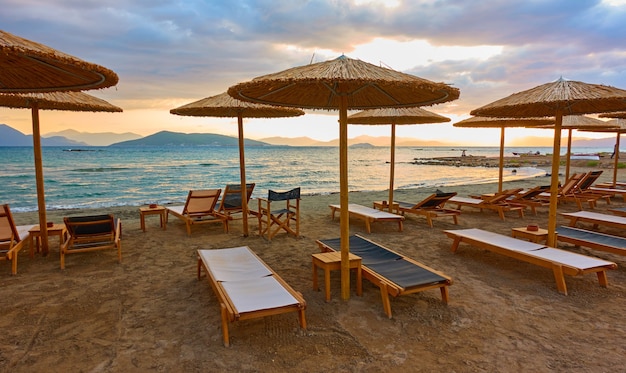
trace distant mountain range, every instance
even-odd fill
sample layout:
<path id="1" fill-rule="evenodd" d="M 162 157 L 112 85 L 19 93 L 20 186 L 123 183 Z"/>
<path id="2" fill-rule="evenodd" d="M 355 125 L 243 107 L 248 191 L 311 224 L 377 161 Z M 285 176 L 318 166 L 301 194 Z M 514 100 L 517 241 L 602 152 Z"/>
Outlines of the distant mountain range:
<path id="1" fill-rule="evenodd" d="M 216 134 L 196 133 L 188 134 L 166 131 L 162 131 L 139 139 L 120 142 L 110 145 L 113 146 L 169 146 L 173 145 L 186 146 L 238 146 L 238 138 L 234 137 Z M 255 140 L 245 139 L 244 146 L 266 146 L 271 144 Z"/>
<path id="2" fill-rule="evenodd" d="M 139 139 L 143 137 L 141 135 L 129 132 L 119 134 L 110 132 L 98 133 L 94 133 L 80 132 L 72 129 L 68 129 L 63 131 L 47 133 L 43 135 L 47 137 L 56 136 L 61 137 L 93 146 L 107 146 L 118 142 Z"/>
<path id="3" fill-rule="evenodd" d="M 112 133 L 86 133 L 73 130 L 58 131 L 42 135 L 42 146 L 64 146 L 74 148 L 84 146 L 157 146 L 167 145 L 180 146 L 237 146 L 239 140 L 235 137 L 216 134 L 197 133 L 189 134 L 166 131 L 162 131 L 145 137 L 129 132 L 120 134 Z M 244 144 L 248 146 L 266 146 L 270 145 L 287 146 L 328 146 L 335 147 L 339 145 L 338 139 L 328 141 L 320 141 L 305 137 L 288 138 L 284 137 L 270 137 L 257 140 L 245 139 Z M 26 135 L 5 124 L 0 124 L 0 146 L 32 146 L 32 135 Z M 606 138 L 596 139 L 574 138 L 571 146 L 578 147 L 603 147 L 611 149 L 615 143 L 615 135 Z M 472 146 L 465 144 L 456 144 L 439 141 L 432 141 L 409 138 L 396 138 L 396 146 Z M 359 136 L 348 140 L 348 146 L 363 144 L 377 146 L 390 146 L 390 137 Z M 522 146 L 527 147 L 529 143 L 539 147 L 552 146 L 552 137 L 527 137 L 513 140 L 508 146 Z M 566 146 L 564 138 L 561 146 Z"/>

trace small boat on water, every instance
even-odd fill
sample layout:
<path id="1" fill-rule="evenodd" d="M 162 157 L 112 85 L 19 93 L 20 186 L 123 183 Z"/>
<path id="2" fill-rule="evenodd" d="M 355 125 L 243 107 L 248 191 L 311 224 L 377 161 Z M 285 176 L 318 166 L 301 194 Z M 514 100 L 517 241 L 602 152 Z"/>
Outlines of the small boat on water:
<path id="1" fill-rule="evenodd" d="M 512 152 L 513 155 L 518 156 L 522 156 L 520 157 L 527 156 L 538 156 L 542 154 L 538 151 L 534 152 L 531 151 L 527 151 L 529 152 L 522 153 L 516 152 Z"/>

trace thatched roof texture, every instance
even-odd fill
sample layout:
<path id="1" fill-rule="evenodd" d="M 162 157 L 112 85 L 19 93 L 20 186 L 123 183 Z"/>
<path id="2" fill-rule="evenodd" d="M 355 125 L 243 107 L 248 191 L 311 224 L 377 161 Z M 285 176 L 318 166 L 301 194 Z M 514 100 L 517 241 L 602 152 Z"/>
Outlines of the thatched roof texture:
<path id="1" fill-rule="evenodd" d="M 549 125 L 554 123 L 554 118 L 547 117 L 525 118 L 511 118 L 489 117 L 472 117 L 453 124 L 454 127 L 467 128 L 504 128 L 527 127 L 533 127 Z"/>
<path id="2" fill-rule="evenodd" d="M 235 98 L 258 103 L 313 109 L 337 110 L 340 106 L 340 97 L 347 97 L 347 108 L 358 110 L 386 107 L 409 107 L 426 106 L 454 100 L 459 97 L 459 90 L 443 83 L 437 83 L 418 77 L 343 56 L 332 60 L 293 68 L 280 72 L 261 76 L 247 82 L 240 83 L 228 89 L 228 94 Z"/>
<path id="3" fill-rule="evenodd" d="M 626 91 L 621 89 L 603 85 L 583 83 L 583 82 L 560 79 L 556 81 L 538 86 L 522 92 L 516 93 L 471 111 L 470 115 L 495 117 L 511 117 L 515 118 L 528 117 L 554 116 L 558 110 L 564 115 L 575 115 L 621 111 L 626 110 Z"/>
<path id="4" fill-rule="evenodd" d="M 303 115 L 305 112 L 299 109 L 268 105 L 264 105 L 247 102 L 235 99 L 226 93 L 223 93 L 218 95 L 205 98 L 170 110 L 171 114 L 186 116 L 236 117 L 262 118 L 293 117 Z"/>
<path id="5" fill-rule="evenodd" d="M 103 88 L 116 85 L 119 77 L 112 71 L 99 65 L 84 61 L 76 57 L 66 54 L 44 45 L 20 37 L 4 31 L 0 30 L 0 93 L 9 93 L 68 91 L 77 91 Z"/>
<path id="6" fill-rule="evenodd" d="M 45 93 L 4 94 L 0 94 L 0 106 L 12 108 L 31 108 L 36 102 L 38 109 L 51 110 L 78 111 L 105 112 L 123 112 L 122 108 L 115 106 L 104 100 L 82 92 L 49 92 Z"/>
<path id="7" fill-rule="evenodd" d="M 438 114 L 418 107 L 412 108 L 386 108 L 365 110 L 351 115 L 347 117 L 348 124 L 362 124 L 373 125 L 396 124 L 400 125 L 407 124 L 416 124 L 437 123 L 450 122 L 450 118 Z"/>

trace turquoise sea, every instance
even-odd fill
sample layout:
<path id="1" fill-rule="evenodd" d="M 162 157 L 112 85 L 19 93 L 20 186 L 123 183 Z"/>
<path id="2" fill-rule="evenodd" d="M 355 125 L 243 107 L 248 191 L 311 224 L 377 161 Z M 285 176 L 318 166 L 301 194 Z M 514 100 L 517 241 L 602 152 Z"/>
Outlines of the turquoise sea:
<path id="1" fill-rule="evenodd" d="M 43 158 L 46 200 L 47 209 L 91 208 L 158 203 L 184 202 L 189 189 L 222 188 L 228 183 L 239 183 L 239 155 L 237 147 L 85 147 L 79 152 L 60 147 L 43 147 Z M 303 147 L 268 146 L 245 148 L 247 182 L 257 183 L 253 197 L 266 196 L 268 188 L 279 191 L 300 186 L 304 195 L 334 193 L 339 192 L 339 150 L 335 147 Z M 456 167 L 415 164 L 415 158 L 461 156 L 461 148 L 441 147 L 396 147 L 395 189 L 426 187 L 437 187 L 494 182 L 498 177 L 498 168 L 470 167 Z M 15 212 L 32 211 L 37 209 L 33 153 L 32 147 L 0 147 L 0 203 L 9 203 Z M 349 151 L 349 191 L 375 191 L 388 189 L 390 149 L 386 147 L 361 148 L 351 147 Z M 530 167 L 504 170 L 505 180 L 543 176 L 546 171 Z M 466 148 L 467 155 L 495 157 L 499 154 L 499 147 Z M 512 152 L 533 152 L 550 153 L 552 148 L 505 148 L 505 156 L 512 156 Z M 609 152 L 613 149 L 577 148 L 574 152 Z"/>

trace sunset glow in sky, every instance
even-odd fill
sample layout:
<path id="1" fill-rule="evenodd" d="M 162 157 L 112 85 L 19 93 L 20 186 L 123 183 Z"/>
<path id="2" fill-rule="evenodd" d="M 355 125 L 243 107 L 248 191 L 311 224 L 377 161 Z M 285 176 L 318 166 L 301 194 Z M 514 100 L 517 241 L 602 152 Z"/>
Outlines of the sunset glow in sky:
<path id="1" fill-rule="evenodd" d="M 130 132 L 147 135 L 163 130 L 189 133 L 196 132 L 236 135 L 236 119 L 182 117 L 169 114 L 170 109 L 223 92 L 231 85 L 262 75 L 305 64 L 333 59 L 342 54 L 431 80 L 449 83 L 461 90 L 460 100 L 425 108 L 457 121 L 467 118 L 471 110 L 503 97 L 555 80 L 559 77 L 626 89 L 626 26 L 626 0 L 556 0 L 512 2 L 508 0 L 459 1 L 455 0 L 430 1 L 338 0 L 146 1 L 0 0 L 2 29 L 114 70 L 121 77 L 117 87 L 88 92 L 123 108 L 124 114 L 95 113 L 41 112 L 42 134 L 71 128 L 85 132 Z M 257 139 L 274 136 L 291 137 L 305 136 L 324 141 L 338 138 L 337 112 L 308 111 L 304 117 L 283 119 L 245 119 L 245 137 Z M 469 145 L 498 145 L 500 132 L 495 129 L 459 129 L 447 124 L 400 126 L 396 136 L 453 142 Z M 30 111 L 1 108 L 0 121 L 27 134 L 32 133 Z M 349 138 L 360 135 L 389 136 L 388 126 L 349 126 Z M 508 129 L 507 144 L 525 136 L 551 136 L 544 130 Z M 581 132 L 580 137 L 608 137 Z"/>

